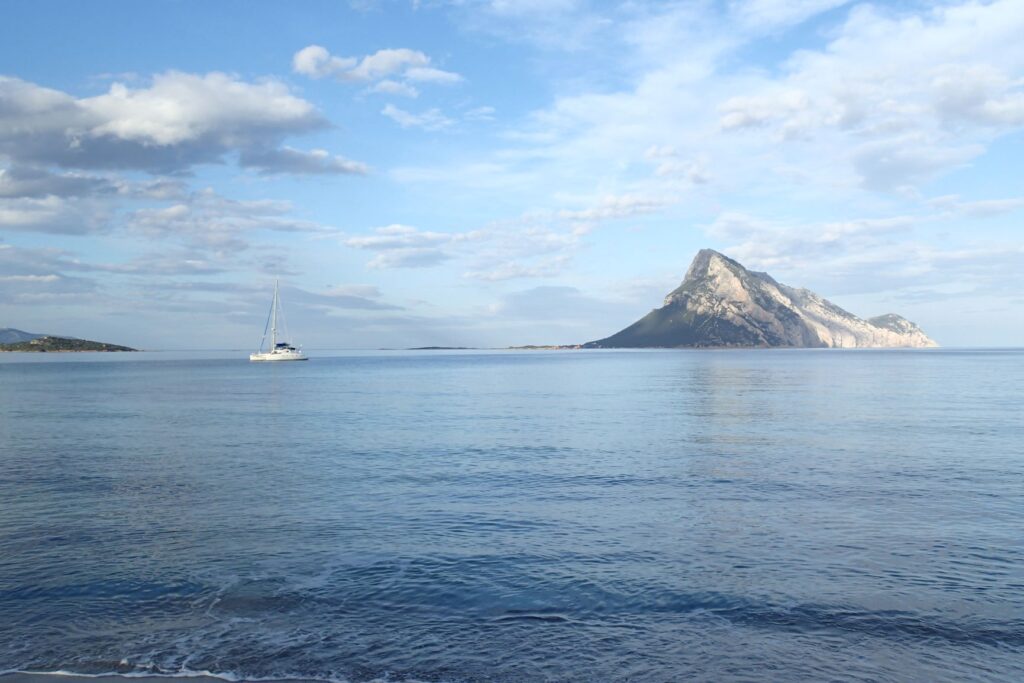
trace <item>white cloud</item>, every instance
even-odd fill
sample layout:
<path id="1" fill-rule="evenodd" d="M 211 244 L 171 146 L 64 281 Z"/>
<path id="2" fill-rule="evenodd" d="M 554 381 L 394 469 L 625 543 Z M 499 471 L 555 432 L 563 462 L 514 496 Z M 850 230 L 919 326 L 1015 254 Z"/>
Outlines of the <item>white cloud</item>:
<path id="1" fill-rule="evenodd" d="M 851 155 L 852 164 L 860 175 L 864 186 L 870 190 L 887 191 L 908 189 L 943 172 L 965 164 L 985 151 L 983 145 L 961 145 L 950 142 L 944 145 L 935 145 L 927 135 L 913 133 L 866 143 L 854 149 Z"/>
<path id="2" fill-rule="evenodd" d="M 487 281 L 496 281 L 517 278 L 540 278 L 553 277 L 563 272 L 574 252 L 579 248 L 581 233 L 572 231 L 557 231 L 534 223 L 532 217 L 520 222 L 491 225 L 483 229 L 459 232 L 423 231 L 411 226 L 397 224 L 376 228 L 371 234 L 347 237 L 343 242 L 347 247 L 378 252 L 366 266 L 376 269 L 431 266 L 458 259 L 469 263 L 469 269 L 463 272 L 463 277 Z"/>
<path id="3" fill-rule="evenodd" d="M 50 274 L 48 275 L 16 275 L 0 276 L 0 281 L 11 282 L 54 282 L 60 279 L 60 276 L 55 274 Z"/>
<path id="4" fill-rule="evenodd" d="M 431 67 L 414 67 L 405 71 L 404 76 L 411 81 L 433 83 L 447 85 L 458 83 L 462 81 L 463 77 L 456 73 L 442 70 Z"/>
<path id="5" fill-rule="evenodd" d="M 508 145 L 488 158 L 473 160 L 477 167 L 492 166 L 486 174 L 461 174 L 402 169 L 403 178 L 459 178 L 462 184 L 537 195 L 555 180 L 566 191 L 583 193 L 596 186 L 647 194 L 698 193 L 708 198 L 728 191 L 808 203 L 825 196 L 852 202 L 866 193 L 911 196 L 930 181 L 970 165 L 1002 135 L 1024 126 L 1024 55 L 1017 36 L 1024 34 L 1024 7 L 1019 2 L 1002 1 L 881 9 L 861 5 L 849 10 L 829 2 L 784 3 L 776 2 L 733 3 L 732 10 L 783 26 L 835 7 L 823 46 L 797 50 L 775 62 L 744 66 L 760 40 L 756 31 L 736 30 L 734 14 L 726 16 L 705 4 L 622 6 L 616 50 L 620 72 L 592 84 L 573 81 L 572 94 L 562 96 L 504 135 Z M 653 159 L 643 153 L 650 148 L 671 148 L 673 153 Z M 586 74 L 589 54 L 577 61 Z"/>
<path id="6" fill-rule="evenodd" d="M 354 58 L 341 58 L 330 55 L 327 49 L 318 45 L 311 45 L 296 52 L 293 58 L 293 70 L 298 73 L 315 78 L 319 78 L 339 73 L 343 73 L 355 66 L 358 61 Z"/>
<path id="7" fill-rule="evenodd" d="M 355 284 L 346 284 L 344 285 L 333 285 L 326 288 L 323 292 L 323 296 L 356 296 L 369 299 L 378 299 L 382 297 L 382 293 L 378 287 L 373 285 Z"/>
<path id="8" fill-rule="evenodd" d="M 418 268 L 437 265 L 452 258 L 449 254 L 440 249 L 428 248 L 401 248 L 384 251 L 378 254 L 366 264 L 369 269 Z"/>
<path id="9" fill-rule="evenodd" d="M 543 259 L 538 262 L 530 264 L 513 261 L 502 262 L 485 269 L 466 271 L 462 277 L 488 282 L 497 282 L 516 279 L 529 278 L 551 278 L 562 275 L 571 258 L 567 255 L 559 255 L 552 258 Z"/>
<path id="10" fill-rule="evenodd" d="M 224 254 L 238 253 L 249 248 L 248 236 L 260 231 L 291 232 L 323 232 L 325 228 L 312 222 L 291 217 L 292 205 L 288 202 L 269 200 L 241 201 L 226 198 L 208 188 L 191 194 L 185 201 L 163 207 L 138 209 L 127 214 L 124 224 L 127 230 L 150 239 L 181 241 L 192 249 L 207 250 Z"/>
<path id="11" fill-rule="evenodd" d="M 748 30 L 767 31 L 797 25 L 818 14 L 847 4 L 852 0 L 734 0 L 729 5 L 730 13 L 737 22 Z"/>
<path id="12" fill-rule="evenodd" d="M 278 149 L 256 150 L 245 150 L 240 154 L 239 161 L 240 166 L 255 168 L 265 174 L 285 173 L 298 174 L 332 174 L 365 175 L 369 172 L 369 167 L 364 163 L 350 160 L 340 156 L 333 156 L 325 150 L 316 149 L 306 152 L 285 146 Z"/>
<path id="13" fill-rule="evenodd" d="M 50 196 L 66 197 L 91 195 L 106 192 L 113 192 L 117 190 L 115 183 L 105 178 L 75 173 L 58 174 L 39 168 L 14 166 L 10 168 L 0 168 L 0 198 L 12 198 L 25 197 L 38 198 Z"/>
<path id="14" fill-rule="evenodd" d="M 372 235 L 347 238 L 344 243 L 348 246 L 361 249 L 384 250 L 418 247 L 448 243 L 467 239 L 467 234 L 421 231 L 414 227 L 398 224 L 393 224 L 388 226 L 377 228 Z"/>
<path id="15" fill-rule="evenodd" d="M 396 107 L 389 103 L 382 109 L 381 113 L 394 121 L 404 128 L 415 127 L 430 131 L 436 131 L 449 127 L 454 124 L 453 120 L 443 115 L 439 109 L 432 108 L 417 114 Z"/>
<path id="16" fill-rule="evenodd" d="M 346 73 L 346 76 L 358 80 L 373 80 L 382 78 L 409 68 L 424 67 L 430 63 L 430 59 L 422 52 L 405 48 L 397 49 L 382 49 L 371 55 L 365 56 L 356 67 Z"/>
<path id="17" fill-rule="evenodd" d="M 272 80 L 250 83 L 219 72 L 199 75 L 171 71 L 155 76 L 147 87 L 132 88 L 117 82 L 103 95 L 78 99 L 63 93 L 13 78 L 0 77 L 0 154 L 19 163 L 93 169 L 136 169 L 154 172 L 179 172 L 199 163 L 218 162 L 227 151 L 272 148 L 287 136 L 322 128 L 328 125 L 312 104 L 292 94 L 284 84 Z"/>
<path id="18" fill-rule="evenodd" d="M 471 109 L 465 112 L 464 117 L 467 121 L 492 121 L 495 117 L 496 109 L 491 106 L 479 106 Z"/>
<path id="19" fill-rule="evenodd" d="M 1024 208 L 1024 197 L 967 201 L 962 201 L 959 196 L 954 195 L 932 199 L 928 203 L 936 208 L 948 210 L 953 213 L 973 217 L 990 217 L 1014 212 Z"/>
<path id="20" fill-rule="evenodd" d="M 181 200 L 187 195 L 188 186 L 183 181 L 164 178 L 148 181 L 132 182 L 121 180 L 116 181 L 118 193 L 124 196 L 133 198 L 163 200 Z"/>
<path id="21" fill-rule="evenodd" d="M 932 71 L 931 88 L 935 110 L 947 122 L 969 122 L 981 125 L 1002 127 L 1024 125 L 1024 79 L 1013 80 L 992 65 L 970 65 L 948 64 Z"/>
<path id="22" fill-rule="evenodd" d="M 0 245 L 0 303 L 30 306 L 60 303 L 77 302 L 79 297 L 88 295 L 96 289 L 96 283 L 93 279 L 64 274 L 68 270 L 82 270 L 68 252 L 51 248 L 22 248 L 7 244 Z"/>
<path id="23" fill-rule="evenodd" d="M 606 32 L 614 32 L 615 26 L 613 19 L 615 12 L 602 13 L 595 4 L 584 0 L 486 0 L 482 2 L 465 2 L 461 0 L 450 0 L 449 4 L 458 12 L 465 28 L 498 36 L 508 41 L 533 43 L 545 49 L 571 52 L 582 51 L 590 47 Z"/>
<path id="24" fill-rule="evenodd" d="M 729 132 L 764 126 L 776 140 L 809 138 L 837 149 L 840 161 L 850 162 L 866 187 L 875 190 L 894 190 L 914 185 L 977 157 L 999 133 L 1024 125 L 1024 58 L 1017 38 L 1024 30 L 1024 5 L 1002 0 L 985 4 L 940 5 L 919 15 L 903 16 L 866 6 L 855 7 L 825 50 L 796 52 L 786 63 L 781 77 L 756 78 L 746 84 L 746 93 L 727 98 L 721 106 L 721 128 Z"/>
<path id="25" fill-rule="evenodd" d="M 353 248 L 380 252 L 367 263 L 367 267 L 373 269 L 413 268 L 434 266 L 452 258 L 446 247 L 478 238 L 480 233 L 445 233 L 419 230 L 415 227 L 397 224 L 376 228 L 373 234 L 346 238 L 343 244 Z"/>
<path id="26" fill-rule="evenodd" d="M 363 285 L 339 285 L 319 291 L 310 291 L 295 287 L 288 287 L 286 293 L 288 301 L 302 306 L 327 312 L 335 309 L 346 310 L 400 310 L 402 307 L 379 301 L 382 295 L 379 289 L 373 286 Z"/>
<path id="27" fill-rule="evenodd" d="M 25 232 L 73 235 L 81 235 L 109 230 L 107 223 L 110 214 L 101 206 L 87 199 L 62 197 L 51 194 L 46 196 L 38 197 L 28 196 L 9 199 L 0 199 L 0 228 Z"/>
<path id="28" fill-rule="evenodd" d="M 331 55 L 327 49 L 318 45 L 311 45 L 295 53 L 293 57 L 293 71 L 314 78 L 332 77 L 340 81 L 357 82 L 377 82 L 370 88 L 371 92 L 400 95 L 414 98 L 419 92 L 410 82 L 449 85 L 463 81 L 462 75 L 431 66 L 431 59 L 421 51 L 406 48 L 382 49 L 361 59 L 349 57 L 342 58 Z"/>
<path id="29" fill-rule="evenodd" d="M 419 93 L 418 89 L 408 84 L 388 79 L 385 79 L 373 85 L 369 90 L 371 92 L 414 98 L 418 97 Z"/>
<path id="30" fill-rule="evenodd" d="M 927 243 L 922 236 L 923 229 L 934 224 L 951 221 L 968 212 L 948 210 L 950 199 L 944 198 L 939 212 L 817 222 L 786 222 L 726 211 L 704 228 L 708 235 L 727 244 L 723 250 L 749 267 L 766 270 L 791 285 L 808 286 L 825 295 L 913 291 L 918 298 L 924 292 L 953 285 L 994 293 L 1023 286 L 1024 249 L 1018 244 L 981 244 L 968 242 L 965 246 L 938 246 Z M 1000 202 L 1000 209 L 1006 208 L 1011 202 Z"/>
<path id="31" fill-rule="evenodd" d="M 226 146 L 246 145 L 261 131 L 291 130 L 296 124 L 312 127 L 321 122 L 312 104 L 290 94 L 285 86 L 279 82 L 247 83 L 222 73 L 213 72 L 202 76 L 177 72 L 169 72 L 155 77 L 150 88 L 133 89 L 116 82 L 106 94 L 77 101 L 78 106 L 93 123 L 87 133 L 93 137 L 111 136 L 118 139 L 159 146 L 171 146 L 212 136 Z"/>
<path id="32" fill-rule="evenodd" d="M 655 212 L 672 203 L 668 199 L 626 194 L 628 195 L 608 195 L 600 199 L 597 204 L 589 208 L 580 210 L 562 210 L 557 213 L 558 217 L 575 222 L 584 222 L 588 223 L 605 220 L 618 219 Z"/>

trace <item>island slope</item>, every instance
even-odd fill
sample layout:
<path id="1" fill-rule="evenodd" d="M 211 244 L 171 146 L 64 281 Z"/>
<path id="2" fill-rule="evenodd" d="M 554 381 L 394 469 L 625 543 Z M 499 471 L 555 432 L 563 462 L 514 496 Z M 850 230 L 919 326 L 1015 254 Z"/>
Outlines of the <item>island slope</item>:
<path id="1" fill-rule="evenodd" d="M 30 340 L 4 344 L 0 344 L 0 352 L 83 352 L 88 351 L 111 352 L 132 352 L 137 350 L 129 347 L 106 343 L 79 339 L 49 336 L 42 336 Z"/>

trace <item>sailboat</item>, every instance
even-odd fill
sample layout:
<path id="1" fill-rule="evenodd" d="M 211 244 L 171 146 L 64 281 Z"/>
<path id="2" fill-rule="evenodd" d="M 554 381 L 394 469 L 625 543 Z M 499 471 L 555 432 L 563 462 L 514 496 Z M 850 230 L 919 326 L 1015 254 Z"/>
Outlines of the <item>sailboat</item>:
<path id="1" fill-rule="evenodd" d="M 279 342 L 277 337 L 280 306 L 279 287 L 279 282 L 275 281 L 274 294 L 270 313 L 258 351 L 249 355 L 250 361 L 304 361 L 308 359 L 301 350 L 286 342 Z M 263 345 L 267 335 L 267 325 L 270 329 L 270 346 L 267 351 L 263 351 Z M 283 324 L 283 312 L 280 316 Z"/>

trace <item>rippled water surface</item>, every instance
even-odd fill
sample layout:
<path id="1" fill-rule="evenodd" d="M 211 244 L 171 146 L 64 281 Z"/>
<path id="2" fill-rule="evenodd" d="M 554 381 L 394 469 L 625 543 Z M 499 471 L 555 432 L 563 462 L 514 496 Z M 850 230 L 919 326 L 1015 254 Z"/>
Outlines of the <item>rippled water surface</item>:
<path id="1" fill-rule="evenodd" d="M 662 352 L 370 353 L 315 358 L 306 364 L 260 365 L 237 359 L 119 357 L 98 362 L 85 355 L 33 363 L 8 356 L 0 366 L 0 670 L 163 673 L 202 670 L 229 676 L 349 680 L 509 681 L 846 680 L 883 681 L 1024 680 L 1024 351 L 839 352 L 795 351 Z"/>

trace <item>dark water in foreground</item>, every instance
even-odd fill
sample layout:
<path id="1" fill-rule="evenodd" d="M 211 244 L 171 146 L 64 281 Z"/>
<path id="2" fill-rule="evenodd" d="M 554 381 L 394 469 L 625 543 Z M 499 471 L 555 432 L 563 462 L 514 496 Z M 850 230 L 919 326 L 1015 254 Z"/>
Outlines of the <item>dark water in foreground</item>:
<path id="1" fill-rule="evenodd" d="M 9 362 L 0 363 L 0 670 L 150 673 L 205 671 L 227 676 L 347 680 L 640 681 L 713 680 L 1007 681 L 1024 679 L 1024 351 L 851 352 L 729 352 L 593 352 L 361 354 L 274 366 L 229 359 Z"/>

